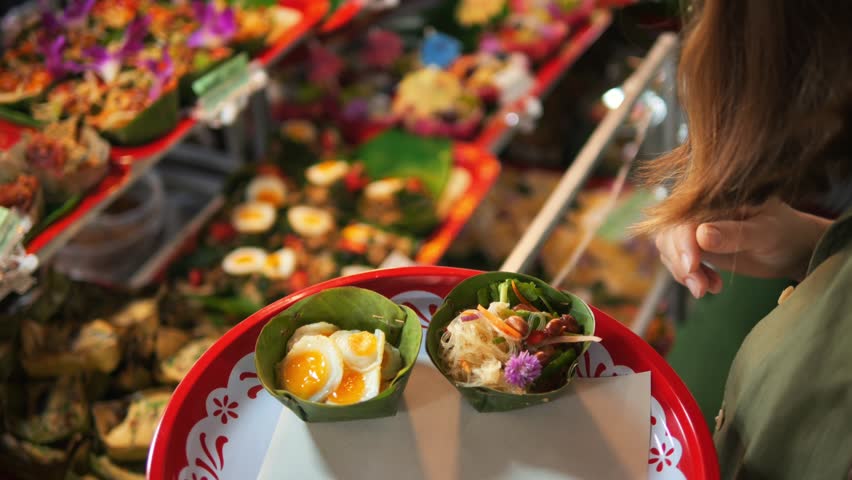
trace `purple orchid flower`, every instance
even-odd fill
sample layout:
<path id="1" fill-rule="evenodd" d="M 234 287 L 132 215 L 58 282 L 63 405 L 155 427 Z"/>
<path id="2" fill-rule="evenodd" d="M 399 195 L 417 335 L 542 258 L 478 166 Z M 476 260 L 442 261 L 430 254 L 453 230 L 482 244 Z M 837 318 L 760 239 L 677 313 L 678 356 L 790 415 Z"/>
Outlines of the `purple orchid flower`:
<path id="1" fill-rule="evenodd" d="M 49 73 L 56 78 L 62 77 L 70 73 L 78 73 L 82 70 L 82 66 L 72 61 L 64 59 L 64 50 L 66 46 L 66 37 L 61 35 L 51 41 L 46 36 L 42 43 L 41 50 L 45 58 L 45 65 Z"/>
<path id="2" fill-rule="evenodd" d="M 98 74 L 101 79 L 108 83 L 113 81 L 118 74 L 123 64 L 124 60 L 140 52 L 144 46 L 144 39 L 147 34 L 150 23 L 150 17 L 144 15 L 134 20 L 128 27 L 121 45 L 117 48 L 109 49 L 102 46 L 94 46 L 86 49 L 84 53 L 91 61 L 87 66 Z"/>
<path id="3" fill-rule="evenodd" d="M 159 98 L 164 88 L 171 79 L 174 73 L 174 64 L 167 49 L 164 49 L 162 57 L 158 60 L 154 59 L 143 60 L 140 65 L 151 72 L 154 77 L 154 81 L 149 91 L 148 101 L 153 101 Z"/>
<path id="4" fill-rule="evenodd" d="M 513 356 L 506 362 L 504 370 L 504 375 L 507 382 L 520 388 L 525 388 L 534 382 L 541 374 L 542 367 L 537 357 L 525 350 Z"/>
<path id="5" fill-rule="evenodd" d="M 234 10 L 229 7 L 225 7 L 222 11 L 217 11 L 216 6 L 212 3 L 205 3 L 201 1 L 194 1 L 192 5 L 197 19 L 199 20 L 200 28 L 191 34 L 187 41 L 188 46 L 194 48 L 215 48 L 223 45 L 231 38 L 235 35 L 237 28 Z"/>

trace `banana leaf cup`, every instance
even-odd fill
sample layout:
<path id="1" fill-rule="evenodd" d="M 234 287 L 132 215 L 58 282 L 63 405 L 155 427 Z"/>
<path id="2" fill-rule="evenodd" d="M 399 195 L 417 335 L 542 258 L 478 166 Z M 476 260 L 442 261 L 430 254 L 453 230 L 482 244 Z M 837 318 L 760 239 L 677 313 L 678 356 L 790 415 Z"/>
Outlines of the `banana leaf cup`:
<path id="1" fill-rule="evenodd" d="M 558 388 L 540 393 L 515 394 L 482 387 L 469 387 L 461 384 L 449 375 L 441 354 L 441 338 L 447 325 L 463 310 L 474 308 L 479 304 L 487 308 L 489 301 L 496 301 L 496 286 L 506 280 L 513 279 L 519 283 L 533 284 L 535 289 L 523 285 L 524 294 L 529 300 L 534 301 L 533 295 L 537 295 L 541 302 L 551 306 L 554 312 L 560 314 L 571 314 L 578 322 L 584 335 L 593 335 L 595 328 L 594 314 L 589 306 L 575 295 L 555 289 L 539 279 L 527 275 L 505 272 L 491 272 L 471 277 L 460 283 L 446 296 L 442 305 L 433 316 L 427 332 L 426 345 L 428 355 L 438 369 L 459 391 L 466 400 L 479 412 L 495 412 L 515 410 L 552 401 L 568 390 L 577 367 L 579 357 L 587 350 L 590 342 L 583 343 L 579 354 L 561 367 L 558 374 L 564 376 L 564 382 Z M 518 297 L 510 290 L 510 304 L 518 304 Z"/>
<path id="2" fill-rule="evenodd" d="M 325 290 L 297 303 L 274 318 L 263 329 L 256 344 L 255 361 L 259 377 L 265 389 L 305 422 L 334 422 L 383 417 L 395 415 L 404 389 L 409 378 L 420 349 L 422 334 L 419 320 L 416 313 L 406 307 L 399 306 L 378 293 L 355 287 L 339 287 Z M 399 349 L 403 365 L 386 388 L 373 398 L 359 403 L 341 406 L 306 401 L 278 387 L 276 371 L 278 364 L 285 358 L 287 342 L 298 327 L 316 322 L 328 322 L 343 329 L 372 331 L 379 329 L 385 333 L 387 342 Z"/>
<path id="3" fill-rule="evenodd" d="M 108 129 L 100 131 L 104 137 L 114 144 L 124 146 L 138 146 L 156 140 L 174 129 L 180 119 L 180 112 L 179 108 L 180 100 L 178 89 L 172 88 L 164 93 L 146 108 L 139 113 L 137 117 L 125 125 L 118 128 Z"/>

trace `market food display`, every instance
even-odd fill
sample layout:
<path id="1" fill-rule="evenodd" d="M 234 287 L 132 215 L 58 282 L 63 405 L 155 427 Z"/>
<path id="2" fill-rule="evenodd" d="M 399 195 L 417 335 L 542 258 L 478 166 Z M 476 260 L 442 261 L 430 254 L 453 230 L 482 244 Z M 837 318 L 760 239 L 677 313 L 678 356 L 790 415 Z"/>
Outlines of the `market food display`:
<path id="1" fill-rule="evenodd" d="M 588 5 L 536 0 L 523 2 L 487 1 L 457 1 L 453 34 L 429 29 L 423 34 L 377 26 L 361 38 L 335 46 L 311 44 L 301 60 L 285 66 L 274 75 L 275 83 L 272 98 L 280 118 L 333 118 L 340 125 L 345 137 L 356 142 L 376 131 L 397 124 L 418 135 L 470 140 L 479 134 L 483 126 L 500 107 L 511 104 L 527 95 L 535 84 L 536 68 L 553 57 L 564 44 L 577 19 L 588 15 L 591 10 Z M 459 38 L 470 38 L 476 41 L 462 42 Z"/>
<path id="2" fill-rule="evenodd" d="M 550 401 L 563 391 L 572 378 L 579 356 L 588 348 L 589 342 L 601 341 L 594 334 L 594 316 L 590 308 L 576 296 L 552 288 L 538 279 L 520 274 L 493 272 L 475 276 L 463 281 L 449 293 L 429 324 L 426 345 L 429 356 L 445 377 L 454 384 L 473 407 L 482 412 L 512 410 Z"/>
<path id="3" fill-rule="evenodd" d="M 265 389 L 306 422 L 344 421 L 394 415 L 414 363 L 420 350 L 422 333 L 419 317 L 409 308 L 397 305 L 378 293 L 355 287 L 328 288 L 297 303 L 277 316 L 266 325 L 257 340 L 255 360 L 259 377 Z"/>
<path id="4" fill-rule="evenodd" d="M 108 156 L 110 146 L 93 129 L 84 125 L 75 117 L 49 125 L 43 131 L 25 131 L 12 148 L 2 153 L 0 159 L 0 206 L 15 209 L 28 217 L 33 226 L 32 233 L 36 232 L 71 208 L 106 175 L 110 167 Z"/>
<path id="5" fill-rule="evenodd" d="M 349 153 L 343 148 L 324 152 L 306 140 L 318 137 L 310 123 L 290 122 L 283 126 L 280 140 L 286 161 L 272 160 L 248 167 L 234 177 L 226 193 L 228 200 L 222 211 L 214 217 L 200 235 L 196 247 L 171 269 L 170 277 L 176 292 L 218 314 L 243 317 L 269 302 L 305 287 L 339 276 L 377 268 L 392 252 L 413 259 L 419 247 L 445 218 L 449 211 L 441 205 L 451 204 L 465 194 L 471 180 L 468 174 L 459 185 L 451 157 L 446 145 L 392 131 Z M 385 163 L 386 157 L 374 151 L 390 152 L 381 146 L 386 140 L 413 142 L 406 145 L 413 149 L 425 148 L 434 157 L 403 166 L 402 155 L 394 155 L 395 163 Z M 298 147 L 304 153 L 300 158 L 294 153 Z"/>
<path id="6" fill-rule="evenodd" d="M 240 51 L 255 53 L 274 42 L 301 20 L 301 11 L 275 4 L 266 6 L 239 2 L 231 4 L 201 1 L 174 3 L 163 3 L 144 0 L 118 3 L 98 0 L 71 0 L 60 9 L 34 8 L 18 12 L 5 23 L 17 23 L 17 31 L 5 31 L 7 48 L 0 60 L 0 102 L 3 114 L 12 121 L 36 125 L 50 124 L 68 118 L 78 118 L 117 145 L 139 145 L 158 138 L 175 127 L 179 118 L 179 107 L 195 101 L 193 82 L 222 62 Z"/>
<path id="7" fill-rule="evenodd" d="M 173 389 L 197 359 L 224 330 L 200 316 L 180 318 L 167 312 L 167 307 L 153 291 L 129 295 L 91 285 L 73 282 L 58 274 L 49 274 L 41 279 L 34 303 L 6 317 L 0 337 L 0 364 L 3 431 L 0 441 L 0 463 L 23 478 L 81 478 L 88 474 L 101 478 L 141 478 L 144 474 L 144 462 L 160 417 Z"/>

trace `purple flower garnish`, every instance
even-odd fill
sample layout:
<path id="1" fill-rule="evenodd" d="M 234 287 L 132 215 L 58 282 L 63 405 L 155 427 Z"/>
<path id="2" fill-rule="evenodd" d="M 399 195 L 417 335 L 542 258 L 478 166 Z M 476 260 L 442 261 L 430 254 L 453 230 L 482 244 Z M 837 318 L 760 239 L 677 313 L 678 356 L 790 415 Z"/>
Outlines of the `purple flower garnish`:
<path id="1" fill-rule="evenodd" d="M 389 31 L 378 29 L 373 29 L 368 33 L 364 53 L 364 59 L 367 64 L 379 68 L 387 68 L 393 65 L 403 53 L 403 43 L 400 37 L 395 33 Z"/>
<path id="2" fill-rule="evenodd" d="M 169 54 L 167 49 L 163 49 L 163 54 L 160 60 L 150 59 L 141 62 L 141 66 L 151 72 L 154 76 L 154 81 L 149 91 L 148 99 L 152 101 L 158 98 L 162 92 L 163 88 L 167 85 L 174 73 L 174 64 Z"/>
<path id="3" fill-rule="evenodd" d="M 187 45 L 192 48 L 214 48 L 222 46 L 235 35 L 237 29 L 234 11 L 230 7 L 226 7 L 220 12 L 216 10 L 216 6 L 212 3 L 207 3 L 200 1 L 194 1 L 192 5 L 196 17 L 200 24 L 199 29 L 192 33 L 187 41 Z"/>
<path id="4" fill-rule="evenodd" d="M 140 52 L 144 46 L 144 39 L 147 34 L 150 23 L 150 17 L 146 15 L 135 19 L 127 28 L 122 44 L 116 48 L 111 49 L 101 46 L 88 47 L 83 53 L 91 60 L 87 67 L 92 70 L 103 80 L 108 83 L 113 81 L 118 74 L 123 64 L 124 60 Z"/>
<path id="5" fill-rule="evenodd" d="M 58 78 L 70 73 L 78 73 L 83 70 L 80 64 L 64 59 L 64 50 L 66 46 L 66 37 L 61 35 L 52 40 L 45 36 L 40 47 L 45 59 L 45 65 L 49 73 L 54 77 Z"/>
<path id="6" fill-rule="evenodd" d="M 542 367 L 537 357 L 530 355 L 528 351 L 521 351 L 520 353 L 513 356 L 507 361 L 504 370 L 504 375 L 507 382 L 520 388 L 524 389 L 535 381 L 541 373 Z"/>
<path id="7" fill-rule="evenodd" d="M 120 50 L 122 55 L 129 56 L 136 54 L 143 49 L 145 37 L 147 36 L 151 22 L 150 16 L 144 15 L 135 19 L 128 25 L 124 40 Z"/>

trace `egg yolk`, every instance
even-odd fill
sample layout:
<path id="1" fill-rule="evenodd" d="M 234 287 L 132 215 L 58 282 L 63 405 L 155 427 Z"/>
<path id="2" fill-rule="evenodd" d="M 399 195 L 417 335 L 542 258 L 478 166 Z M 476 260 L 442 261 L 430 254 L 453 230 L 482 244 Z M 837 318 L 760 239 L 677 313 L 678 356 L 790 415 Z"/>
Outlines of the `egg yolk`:
<path id="1" fill-rule="evenodd" d="M 278 256 L 279 255 L 269 255 L 266 259 L 266 265 L 271 268 L 276 268 L 280 266 L 280 262 Z"/>
<path id="2" fill-rule="evenodd" d="M 259 220 L 263 219 L 263 215 L 259 211 L 252 209 L 243 209 L 238 214 L 238 219 L 248 221 L 255 220 Z"/>
<path id="3" fill-rule="evenodd" d="M 237 256 L 234 260 L 236 264 L 245 265 L 254 263 L 254 257 L 250 255 L 241 255 Z"/>
<path id="4" fill-rule="evenodd" d="M 310 226 L 317 226 L 321 224 L 322 220 L 320 216 L 318 215 L 306 215 L 303 220 L 305 224 L 309 225 Z"/>
<path id="5" fill-rule="evenodd" d="M 342 233 L 343 237 L 348 240 L 355 243 L 362 244 L 367 243 L 369 236 L 369 228 L 365 226 L 361 225 L 353 225 L 346 227 Z"/>
<path id="6" fill-rule="evenodd" d="M 324 357 L 318 352 L 305 352 L 294 355 L 289 355 L 286 359 L 281 372 L 282 377 L 281 382 L 286 390 L 300 398 L 307 399 L 316 394 L 327 381 L 328 377 L 328 367 Z"/>
<path id="7" fill-rule="evenodd" d="M 275 206 L 279 206 L 284 203 L 284 199 L 280 193 L 274 190 L 270 189 L 266 189 L 259 192 L 257 196 L 257 200 L 262 202 L 271 204 Z"/>
<path id="8" fill-rule="evenodd" d="M 335 168 L 337 165 L 337 161 L 332 160 L 328 160 L 320 163 L 316 167 L 319 171 L 327 173 L 328 172 L 333 172 Z"/>
<path id="9" fill-rule="evenodd" d="M 341 382 L 337 389 L 328 396 L 334 403 L 347 405 L 359 402 L 363 396 L 365 388 L 365 382 L 362 374 L 352 369 L 345 368 Z"/>
<path id="10" fill-rule="evenodd" d="M 375 335 L 368 332 L 359 332 L 349 336 L 348 341 L 350 349 L 358 356 L 365 356 L 374 355 L 377 350 L 377 341 Z"/>

